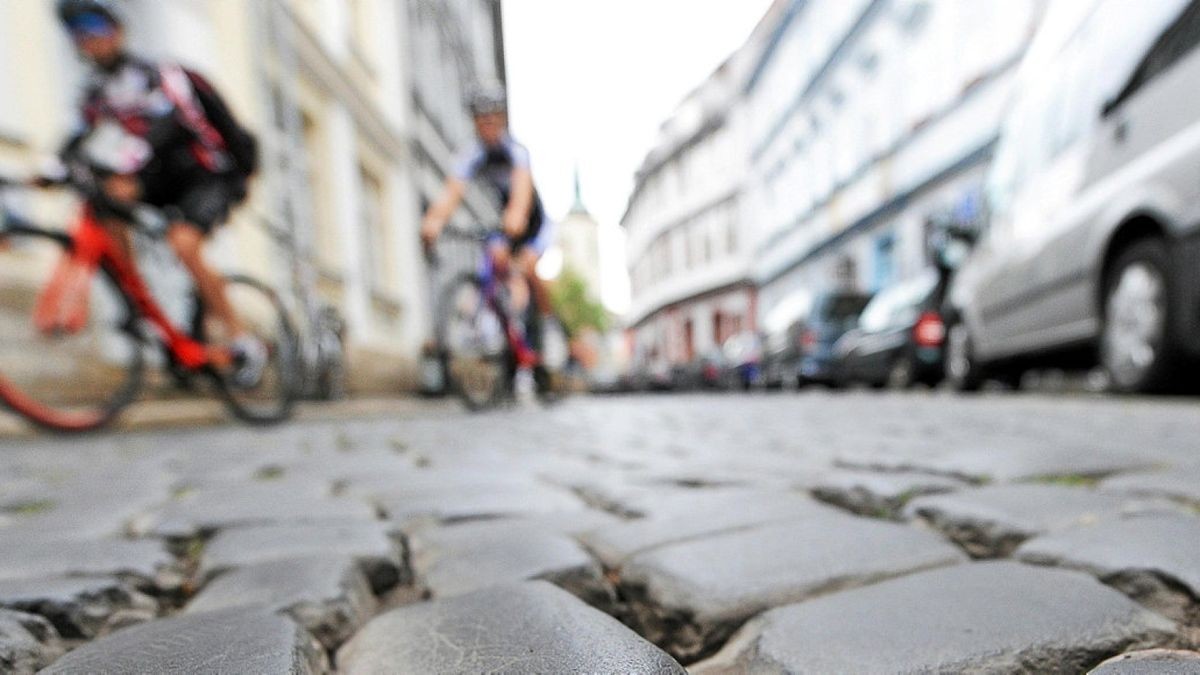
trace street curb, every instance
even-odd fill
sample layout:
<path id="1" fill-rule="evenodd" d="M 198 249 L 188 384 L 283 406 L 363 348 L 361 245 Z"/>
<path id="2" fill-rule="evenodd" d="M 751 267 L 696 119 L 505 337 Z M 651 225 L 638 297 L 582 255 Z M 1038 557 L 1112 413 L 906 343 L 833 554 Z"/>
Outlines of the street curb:
<path id="1" fill-rule="evenodd" d="M 227 412 L 219 401 L 204 399 L 148 401 L 138 402 L 125 411 L 113 426 L 103 432 L 124 434 L 142 432 L 166 431 L 184 428 L 211 427 L 239 424 Z M 393 398 L 367 398 L 325 403 L 301 403 L 292 422 L 335 422 L 340 420 L 452 412 L 459 409 L 455 401 L 443 399 L 427 399 L 407 396 Z M 12 413 L 0 412 L 0 440 L 29 440 L 45 437 L 48 433 L 30 425 Z"/>

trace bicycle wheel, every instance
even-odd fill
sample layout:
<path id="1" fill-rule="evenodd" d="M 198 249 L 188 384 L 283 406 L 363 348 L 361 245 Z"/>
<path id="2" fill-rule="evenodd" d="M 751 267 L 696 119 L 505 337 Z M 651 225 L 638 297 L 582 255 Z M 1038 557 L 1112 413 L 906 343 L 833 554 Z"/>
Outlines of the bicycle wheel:
<path id="1" fill-rule="evenodd" d="M 61 234 L 29 232 L 9 235 L 0 245 L 0 398 L 13 410 L 42 428 L 65 432 L 85 432 L 105 426 L 138 394 L 144 370 L 143 344 L 130 303 L 107 272 L 68 271 L 63 253 L 69 241 Z"/>
<path id="2" fill-rule="evenodd" d="M 463 276 L 449 286 L 442 303 L 440 336 L 442 345 L 449 355 L 448 366 L 451 385 L 469 409 L 475 411 L 487 408 L 497 403 L 507 386 L 508 372 L 508 346 L 501 319 L 488 304 L 480 280 L 472 276 Z"/>
<path id="3" fill-rule="evenodd" d="M 228 298 L 246 330 L 266 348 L 267 360 L 261 376 L 253 386 L 236 382 L 233 376 L 239 364 L 236 360 L 229 368 L 215 372 L 220 394 L 230 411 L 240 420 L 254 425 L 267 425 L 281 422 L 292 416 L 299 380 L 298 355 L 298 339 L 285 307 L 277 294 L 267 286 L 253 279 L 241 276 L 231 276 L 226 279 Z M 230 338 L 216 321 L 204 321 L 203 340 L 214 345 L 230 345 Z"/>

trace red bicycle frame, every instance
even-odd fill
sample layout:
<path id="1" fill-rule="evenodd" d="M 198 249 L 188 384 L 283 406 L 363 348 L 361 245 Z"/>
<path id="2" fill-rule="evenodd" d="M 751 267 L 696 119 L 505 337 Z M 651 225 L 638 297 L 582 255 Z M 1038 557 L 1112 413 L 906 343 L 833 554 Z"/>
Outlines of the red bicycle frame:
<path id="1" fill-rule="evenodd" d="M 85 291 L 90 285 L 79 286 L 79 282 L 89 282 L 99 266 L 106 269 L 132 304 L 134 311 L 153 325 L 173 358 L 187 369 L 197 371 L 214 364 L 212 356 L 206 346 L 174 326 L 152 297 L 149 289 L 123 244 L 97 216 L 91 205 L 85 206 L 70 236 L 71 245 L 44 291 L 40 294 L 35 310 L 35 320 L 42 330 L 62 329 L 68 331 L 81 329 L 86 320 L 86 303 L 63 322 L 60 309 L 66 301 L 87 302 L 70 296 Z"/>

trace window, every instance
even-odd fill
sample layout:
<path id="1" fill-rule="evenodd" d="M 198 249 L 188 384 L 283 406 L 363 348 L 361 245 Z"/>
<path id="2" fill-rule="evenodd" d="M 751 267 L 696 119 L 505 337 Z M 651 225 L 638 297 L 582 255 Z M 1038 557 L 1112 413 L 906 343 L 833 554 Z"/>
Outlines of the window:
<path id="1" fill-rule="evenodd" d="M 346 0 L 347 16 L 350 31 L 348 36 L 352 52 L 366 65 L 371 66 L 375 54 L 374 29 L 375 28 L 371 14 L 371 0 Z"/>
<path id="2" fill-rule="evenodd" d="M 0 3 L 0 65 L 0 117 L 0 140 L 7 138 L 14 139 L 19 138 L 24 127 L 22 117 L 18 84 L 16 77 L 19 70 L 14 64 L 18 62 L 11 48 L 17 45 L 13 39 L 14 28 L 8 14 L 13 11 L 9 3 Z"/>
<path id="3" fill-rule="evenodd" d="M 365 167 L 360 166 L 361 196 L 360 216 L 361 238 L 366 281 L 373 290 L 384 290 L 391 287 L 390 281 L 392 272 L 385 218 L 385 202 L 384 189 L 380 180 Z"/>
<path id="4" fill-rule="evenodd" d="M 1200 42 L 1200 0 L 1193 0 L 1178 19 L 1163 33 L 1140 64 L 1127 84 L 1110 104 L 1110 108 L 1115 108 L 1128 99 L 1194 49 Z"/>
<path id="5" fill-rule="evenodd" d="M 730 255 L 736 254 L 738 249 L 738 240 L 739 236 L 737 224 L 733 216 L 732 208 L 727 207 L 724 216 L 727 237 L 726 241 L 727 251 Z"/>

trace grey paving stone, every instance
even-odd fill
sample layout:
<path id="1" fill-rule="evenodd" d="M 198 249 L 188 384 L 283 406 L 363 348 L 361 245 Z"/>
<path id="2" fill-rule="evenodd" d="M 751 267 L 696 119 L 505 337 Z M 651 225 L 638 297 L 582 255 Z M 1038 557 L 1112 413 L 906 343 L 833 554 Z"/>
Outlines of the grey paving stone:
<path id="1" fill-rule="evenodd" d="M 665 508 L 658 511 L 659 515 L 619 523 L 584 534 L 580 540 L 610 568 L 620 567 L 625 561 L 638 553 L 674 543 L 763 524 L 811 516 L 828 515 L 836 511 L 800 493 L 777 491 L 733 490 L 717 490 L 695 489 L 688 496 L 686 508 Z"/>
<path id="2" fill-rule="evenodd" d="M 447 522 L 487 518 L 543 514 L 584 510 L 585 504 L 568 492 L 551 486 L 534 484 L 524 485 L 500 484 L 492 487 L 468 486 L 455 486 L 399 491 L 380 496 L 376 501 L 394 523 L 401 524 L 408 520 L 425 517 Z"/>
<path id="3" fill-rule="evenodd" d="M 905 510 L 906 517 L 923 519 L 944 532 L 976 557 L 1005 557 L 1026 539 L 1043 533 L 1054 532 L 1118 517 L 1138 507 L 1120 494 L 1083 488 L 1038 484 L 992 486 L 948 494 L 922 497 L 912 500 Z"/>
<path id="4" fill-rule="evenodd" d="M 189 538 L 233 527 L 285 523 L 308 523 L 375 520 L 377 514 L 369 505 L 358 500 L 325 496 L 308 491 L 300 491 L 286 485 L 231 485 L 187 493 L 147 514 L 135 526 L 138 532 L 160 537 Z"/>
<path id="5" fill-rule="evenodd" d="M 956 478 L 911 472 L 883 472 L 842 470 L 829 473 L 818 480 L 812 488 L 814 497 L 861 515 L 874 517 L 897 518 L 907 502 L 916 497 L 951 492 L 965 488 L 968 484 Z"/>
<path id="6" fill-rule="evenodd" d="M 108 577 L 75 577 L 71 578 L 27 579 L 0 581 L 0 607 L 41 615 L 50 620 L 61 635 L 68 638 L 94 638 L 110 627 L 110 622 L 115 614 L 131 611 L 155 615 L 159 609 L 157 601 L 116 578 Z"/>
<path id="7" fill-rule="evenodd" d="M 37 486 L 34 490 L 22 490 L 0 499 L 0 511 L 7 512 L 12 526 L 52 534 L 59 539 L 96 539 L 116 537 L 126 534 L 130 521 L 147 508 L 165 498 L 169 492 L 170 476 L 151 462 L 135 462 L 119 461 L 108 465 L 89 460 L 85 463 L 86 468 L 72 467 L 53 472 L 41 479 L 27 481 Z"/>
<path id="8" fill-rule="evenodd" d="M 63 648 L 57 632 L 47 620 L 41 617 L 23 613 L 4 610 L 0 610 L 0 671 L 8 675 L 31 675 L 48 665 L 62 654 Z"/>
<path id="9" fill-rule="evenodd" d="M 600 673 L 659 674 L 684 674 L 684 670 L 670 657 L 609 616 L 591 608 L 569 594 L 545 582 L 528 582 L 483 590 L 465 596 L 400 608 L 374 619 L 337 653 L 339 671 L 347 675 L 420 675 L 488 673 L 522 675 L 528 673 L 585 674 Z"/>
<path id="10" fill-rule="evenodd" d="M 574 491 L 593 506 L 629 518 L 668 517 L 687 514 L 717 499 L 728 498 L 735 499 L 750 492 L 747 488 L 735 487 L 718 487 L 698 489 L 645 484 L 631 481 L 629 476 L 623 475 L 616 478 L 581 482 L 573 486 Z"/>
<path id="11" fill-rule="evenodd" d="M 795 672 L 814 673 L 1028 673 L 1074 675 L 1132 644 L 1172 640 L 1176 628 L 1170 621 L 1139 606 L 1084 574 L 1003 562 L 986 562 L 930 571 L 773 610 L 747 625 L 716 657 L 692 669 L 694 675 Z"/>
<path id="12" fill-rule="evenodd" d="M 410 519 L 396 531 L 407 539 L 411 545 L 441 546 L 454 546 L 496 536 L 507 536 L 517 532 L 551 533 L 577 537 L 587 532 L 623 522 L 620 518 L 605 512 L 591 509 L 537 515 L 495 518 L 444 525 L 434 520 Z"/>
<path id="13" fill-rule="evenodd" d="M 376 593 L 381 593 L 406 580 L 407 574 L 403 545 L 389 535 L 386 522 L 344 522 L 280 524 L 229 529 L 218 533 L 205 547 L 200 568 L 202 576 L 207 577 L 233 568 L 285 559 L 334 553 L 351 556 L 361 565 Z"/>
<path id="14" fill-rule="evenodd" d="M 274 611 L 287 613 L 329 649 L 335 649 L 368 620 L 376 608 L 376 602 L 364 575 L 355 561 L 348 556 L 331 555 L 325 556 L 273 561 L 239 568 L 221 575 L 204 589 L 186 608 L 186 614 L 196 614 L 234 608 L 260 606 Z"/>
<path id="15" fill-rule="evenodd" d="M 1022 545 L 1016 552 L 1017 557 L 1026 562 L 1072 568 L 1088 572 L 1149 606 L 1174 619 L 1200 625 L 1200 519 L 1182 515 L 1160 514 L 1110 521 L 1035 538 Z"/>
<path id="16" fill-rule="evenodd" d="M 1101 484 L 1104 488 L 1142 495 L 1164 497 L 1184 501 L 1200 507 L 1200 467 L 1189 467 L 1153 472 L 1145 472 L 1120 475 L 1106 480 Z"/>
<path id="17" fill-rule="evenodd" d="M 290 619 L 259 608 L 246 608 L 183 616 L 155 621 L 126 629 L 82 646 L 63 657 L 42 672 L 46 675 L 141 675 L 145 673 L 186 673 L 200 675 L 225 675 L 231 673 L 253 673 L 257 675 L 321 675 L 330 671 L 325 652 L 313 638 Z"/>
<path id="18" fill-rule="evenodd" d="M 1109 660 L 1090 672 L 1089 675 L 1200 675 L 1200 653 L 1188 651 L 1168 650 L 1143 650 L 1120 655 Z"/>
<path id="19" fill-rule="evenodd" d="M 386 472 L 344 474 L 338 477 L 347 493 L 363 498 L 376 499 L 388 496 L 400 497 L 410 493 L 420 493 L 454 488 L 464 490 L 478 489 L 482 490 L 503 488 L 507 489 L 537 487 L 538 483 L 535 475 L 523 467 L 510 465 L 507 469 L 471 467 L 457 467 L 416 471 L 409 467 L 404 473 Z"/>
<path id="20" fill-rule="evenodd" d="M 1093 447 L 1048 443 L 1043 439 L 1012 439 L 990 443 L 977 443 L 977 447 L 962 447 L 962 441 L 946 444 L 947 449 L 930 456 L 915 456 L 905 452 L 847 453 L 838 463 L 848 468 L 893 471 L 911 471 L 949 476 L 976 482 L 1019 482 L 1045 477 L 1063 476 L 1101 478 L 1118 473 L 1149 468 L 1155 462 L 1141 452 L 1100 451 Z"/>
<path id="21" fill-rule="evenodd" d="M 527 580 L 541 579 L 555 584 L 594 606 L 610 609 L 615 601 L 613 589 L 605 580 L 599 564 L 575 541 L 562 534 L 535 531 L 523 526 L 505 526 L 484 522 L 441 528 L 413 538 L 413 565 L 419 582 L 436 597 L 453 597 L 489 587 Z M 467 528 L 473 536 L 464 536 L 454 530 Z"/>
<path id="22" fill-rule="evenodd" d="M 919 570 L 965 562 L 966 555 L 934 533 L 902 525 L 835 513 L 765 526 L 662 547 L 633 557 L 621 570 L 621 586 L 640 633 L 681 659 L 692 660 L 712 650 L 750 617 L 769 608 Z"/>
<path id="23" fill-rule="evenodd" d="M 138 541 L 109 539 L 89 541 L 57 541 L 45 538 L 36 533 L 18 533 L 11 530 L 0 530 L 0 580 L 65 576 L 110 576 L 119 575 L 150 583 L 154 581 L 159 572 L 174 564 L 175 560 L 161 542 L 145 540 Z"/>

